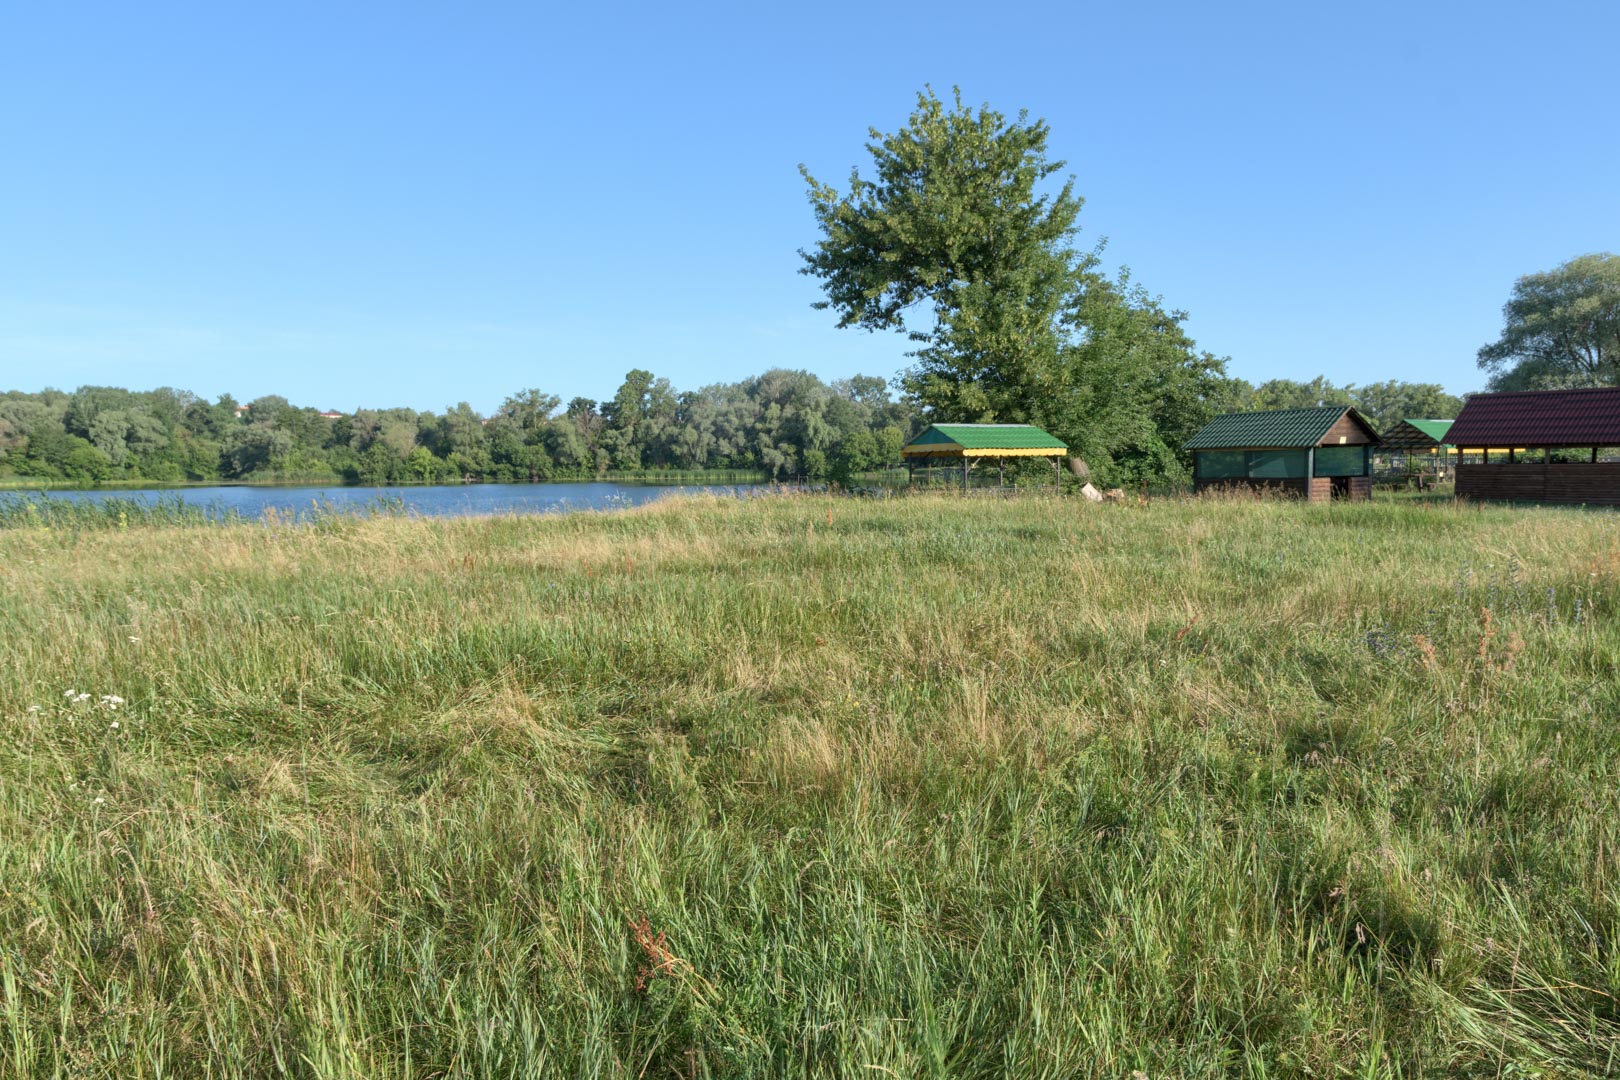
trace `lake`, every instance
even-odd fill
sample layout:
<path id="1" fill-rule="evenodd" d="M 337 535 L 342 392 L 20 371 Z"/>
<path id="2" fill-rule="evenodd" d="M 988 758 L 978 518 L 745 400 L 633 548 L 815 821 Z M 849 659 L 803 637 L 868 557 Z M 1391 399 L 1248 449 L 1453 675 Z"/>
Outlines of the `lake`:
<path id="1" fill-rule="evenodd" d="M 189 505 L 256 518 L 268 510 L 280 513 L 303 513 L 324 505 L 336 510 L 362 510 L 381 499 L 402 504 L 408 513 L 433 517 L 543 513 L 619 509 L 637 506 L 676 494 L 713 494 L 742 495 L 765 490 L 770 484 L 705 485 L 645 484 L 582 481 L 555 483 L 380 487 L 342 486 L 225 486 L 139 489 L 49 490 L 45 498 L 77 502 L 97 502 L 109 499 L 134 500 L 148 504 L 180 500 Z M 0 492 L 0 498 L 40 498 L 39 493 L 22 489 Z"/>

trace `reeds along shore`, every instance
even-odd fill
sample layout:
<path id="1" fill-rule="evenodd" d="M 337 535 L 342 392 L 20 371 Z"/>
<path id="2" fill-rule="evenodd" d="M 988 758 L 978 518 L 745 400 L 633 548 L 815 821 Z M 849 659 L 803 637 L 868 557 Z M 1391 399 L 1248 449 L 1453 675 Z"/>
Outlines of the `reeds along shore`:
<path id="1" fill-rule="evenodd" d="M 426 521 L 386 516 L 203 525 L 181 513 L 80 528 L 8 520 L 0 546 L 0 1074 L 19 1077 L 962 1076 L 1606 1075 L 1620 1061 L 1620 515 L 1390 502 L 1351 506 L 1210 500 L 1089 505 L 1055 498 L 855 500 L 806 497 L 674 500 L 629 513 Z"/>

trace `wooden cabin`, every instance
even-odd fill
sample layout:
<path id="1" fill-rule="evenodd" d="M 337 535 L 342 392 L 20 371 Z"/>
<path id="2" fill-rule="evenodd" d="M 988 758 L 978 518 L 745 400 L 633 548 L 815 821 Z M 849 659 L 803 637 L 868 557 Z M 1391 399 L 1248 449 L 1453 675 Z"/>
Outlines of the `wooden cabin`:
<path id="1" fill-rule="evenodd" d="M 1381 442 L 1376 431 L 1353 407 L 1329 406 L 1230 414 L 1217 417 L 1184 446 L 1195 453 L 1194 482 L 1197 491 L 1227 488 L 1245 488 L 1294 494 L 1313 501 L 1335 498 L 1368 499 L 1371 495 L 1370 449 Z"/>
<path id="2" fill-rule="evenodd" d="M 1620 388 L 1580 389 L 1478 394 L 1470 396 L 1446 436 L 1462 455 L 1478 454 L 1479 462 L 1461 462 L 1456 469 L 1456 495 L 1478 499 L 1620 506 L 1620 415 Z"/>

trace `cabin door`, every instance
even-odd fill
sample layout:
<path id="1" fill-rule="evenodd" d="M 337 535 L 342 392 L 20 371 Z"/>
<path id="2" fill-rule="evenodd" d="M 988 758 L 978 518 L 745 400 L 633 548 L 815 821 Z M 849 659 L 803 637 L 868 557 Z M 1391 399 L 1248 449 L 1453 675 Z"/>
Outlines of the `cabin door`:
<path id="1" fill-rule="evenodd" d="M 1346 499 L 1350 497 L 1351 491 L 1350 483 L 1351 478 L 1347 476 L 1337 476 L 1331 478 L 1331 497 L 1335 499 Z"/>

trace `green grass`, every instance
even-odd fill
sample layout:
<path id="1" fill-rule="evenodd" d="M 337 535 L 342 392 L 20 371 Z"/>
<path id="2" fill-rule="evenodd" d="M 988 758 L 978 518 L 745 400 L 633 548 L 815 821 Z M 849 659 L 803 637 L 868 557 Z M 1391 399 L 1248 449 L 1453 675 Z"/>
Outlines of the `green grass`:
<path id="1" fill-rule="evenodd" d="M 1620 515 L 1387 500 L 1356 506 L 1250 502 L 800 498 L 676 500 L 627 513 L 431 521 L 384 517 L 203 525 L 159 518 L 105 528 L 0 527 L 0 1075 L 25 1077 L 950 1076 L 1582 1076 L 1620 1073 Z"/>

